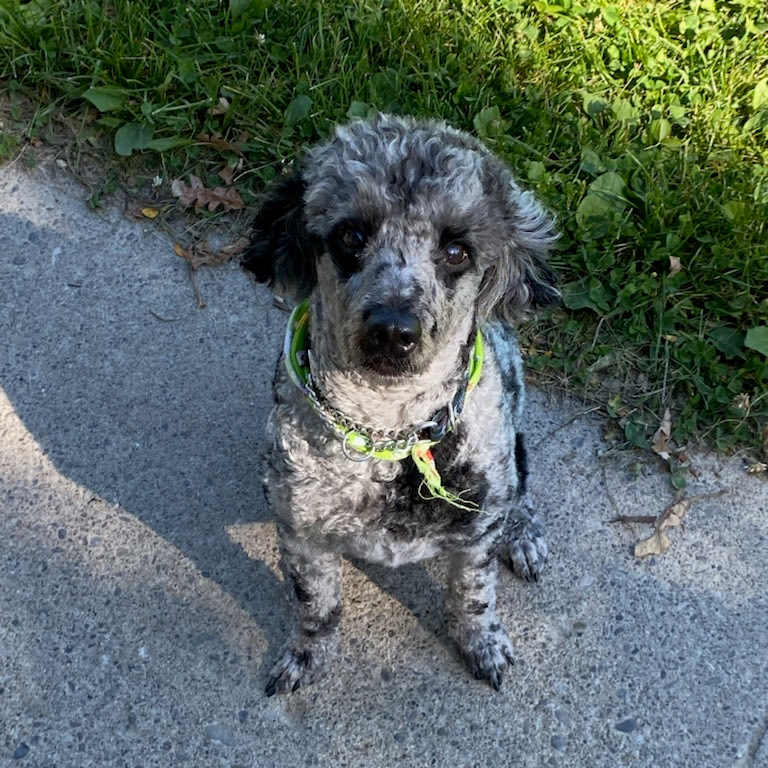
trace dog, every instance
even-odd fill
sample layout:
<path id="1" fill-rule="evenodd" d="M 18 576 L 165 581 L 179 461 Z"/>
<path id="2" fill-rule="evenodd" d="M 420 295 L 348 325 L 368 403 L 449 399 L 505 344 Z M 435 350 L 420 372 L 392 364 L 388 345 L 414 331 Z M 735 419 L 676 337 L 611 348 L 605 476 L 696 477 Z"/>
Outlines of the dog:
<path id="1" fill-rule="evenodd" d="M 513 657 L 512 645 L 496 614 L 495 584 L 499 554 L 523 580 L 538 580 L 548 554 L 540 518 L 526 498 L 527 461 L 523 436 L 524 388 L 521 358 L 512 324 L 560 298 L 555 279 L 544 259 L 557 239 L 553 219 L 492 152 L 472 136 L 437 121 L 381 115 L 337 127 L 332 138 L 312 148 L 292 174 L 274 182 L 257 214 L 243 265 L 259 280 L 295 304 L 274 386 L 275 404 L 266 429 L 271 447 L 265 482 L 266 496 L 276 516 L 282 567 L 298 608 L 298 628 L 270 672 L 265 693 L 290 692 L 319 680 L 338 651 L 343 555 L 395 567 L 443 554 L 449 555 L 447 602 L 450 633 L 471 672 L 497 690 Z"/>

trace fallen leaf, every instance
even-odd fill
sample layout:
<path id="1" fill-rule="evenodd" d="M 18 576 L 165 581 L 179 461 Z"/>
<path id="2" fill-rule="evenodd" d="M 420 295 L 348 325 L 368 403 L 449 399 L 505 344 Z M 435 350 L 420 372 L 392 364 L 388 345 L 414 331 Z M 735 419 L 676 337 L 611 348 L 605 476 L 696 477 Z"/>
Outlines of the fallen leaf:
<path id="1" fill-rule="evenodd" d="M 225 210 L 239 210 L 246 206 L 235 188 L 218 187 L 213 189 L 208 189 L 198 177 L 192 174 L 189 185 L 178 178 L 171 183 L 172 194 L 178 198 L 180 204 L 186 208 L 193 204 L 197 213 L 205 207 L 213 213 L 220 206 Z"/>
<path id="2" fill-rule="evenodd" d="M 249 240 L 244 237 L 238 239 L 234 244 L 215 249 L 205 240 L 194 244 L 186 249 L 177 243 L 172 247 L 175 253 L 186 260 L 195 271 L 204 266 L 217 266 L 228 262 L 235 256 L 243 252 L 249 244 Z"/>
<path id="3" fill-rule="evenodd" d="M 673 277 L 679 273 L 682 269 L 682 264 L 680 258 L 675 256 L 669 256 L 670 266 L 670 270 L 668 276 L 669 278 Z"/>
<path id="4" fill-rule="evenodd" d="M 656 554 L 662 554 L 668 550 L 672 543 L 664 531 L 665 529 L 680 526 L 690 503 L 687 499 L 674 504 L 665 511 L 656 523 L 656 529 L 651 537 L 636 544 L 635 549 L 635 556 L 639 558 Z"/>
<path id="5" fill-rule="evenodd" d="M 218 171 L 218 175 L 227 186 L 231 186 L 233 181 L 234 173 L 234 169 L 227 164 L 223 168 Z"/>
<path id="6" fill-rule="evenodd" d="M 654 555 L 662 554 L 670 548 L 672 542 L 665 533 L 665 529 L 682 526 L 684 518 L 691 504 L 700 500 L 714 498 L 724 495 L 727 491 L 725 489 L 715 492 L 702 494 L 680 500 L 668 507 L 656 521 L 655 530 L 652 536 L 635 544 L 634 555 L 639 558 Z"/>
<path id="7" fill-rule="evenodd" d="M 670 540 L 663 531 L 656 531 L 651 537 L 636 544 L 634 552 L 636 558 L 640 558 L 649 556 L 662 554 L 670 548 L 671 544 Z"/>
<path id="8" fill-rule="evenodd" d="M 193 174 L 191 174 L 189 186 L 182 179 L 176 179 L 171 182 L 171 193 L 179 199 L 179 203 L 185 207 L 196 203 L 199 192 L 205 189 L 203 183 L 198 177 Z"/>
<path id="9" fill-rule="evenodd" d="M 762 447 L 763 457 L 767 463 L 768 461 L 768 426 L 764 426 L 762 433 Z"/>
<path id="10" fill-rule="evenodd" d="M 669 449 L 667 443 L 671 435 L 671 413 L 668 407 L 665 412 L 660 425 L 653 437 L 652 450 L 666 460 L 669 460 L 670 456 Z"/>

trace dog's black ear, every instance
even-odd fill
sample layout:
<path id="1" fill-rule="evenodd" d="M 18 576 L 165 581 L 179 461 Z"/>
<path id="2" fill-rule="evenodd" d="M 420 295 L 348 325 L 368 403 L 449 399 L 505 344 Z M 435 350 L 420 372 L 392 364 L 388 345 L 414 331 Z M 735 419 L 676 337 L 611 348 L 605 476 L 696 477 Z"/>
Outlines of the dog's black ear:
<path id="1" fill-rule="evenodd" d="M 558 238 L 553 219 L 541 206 L 530 191 L 522 191 L 514 184 L 508 203 L 508 222 L 511 227 L 501 251 L 501 255 L 486 270 L 479 298 L 479 310 L 484 315 L 509 323 L 525 319 L 535 311 L 558 302 L 560 298 L 556 277 L 544 260 Z"/>
<path id="2" fill-rule="evenodd" d="M 268 284 L 276 293 L 299 300 L 307 297 L 316 283 L 315 247 L 303 221 L 303 198 L 305 187 L 301 173 L 277 181 L 268 189 L 266 198 L 255 218 L 250 244 L 244 255 L 242 263 L 244 268 L 253 273 L 257 281 Z"/>

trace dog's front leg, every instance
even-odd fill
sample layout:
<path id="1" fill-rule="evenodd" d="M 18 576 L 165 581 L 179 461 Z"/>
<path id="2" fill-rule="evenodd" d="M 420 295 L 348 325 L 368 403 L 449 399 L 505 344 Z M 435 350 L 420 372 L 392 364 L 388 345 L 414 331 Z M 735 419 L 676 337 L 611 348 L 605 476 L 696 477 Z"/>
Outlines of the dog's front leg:
<path id="1" fill-rule="evenodd" d="M 313 549 L 283 531 L 281 537 L 283 570 L 298 605 L 299 626 L 295 635 L 271 670 L 265 693 L 270 696 L 277 692 L 289 692 L 310 684 L 322 677 L 337 652 L 341 604 L 341 558 L 339 554 Z"/>
<path id="2" fill-rule="evenodd" d="M 508 637 L 496 614 L 496 593 L 495 586 L 497 571 L 497 536 L 487 536 L 486 540 L 467 550 L 460 550 L 452 555 L 449 570 L 448 608 L 451 614 L 451 633 L 467 665 L 476 678 L 487 681 L 496 691 L 500 688 L 505 671 L 513 662 L 513 650 Z"/>

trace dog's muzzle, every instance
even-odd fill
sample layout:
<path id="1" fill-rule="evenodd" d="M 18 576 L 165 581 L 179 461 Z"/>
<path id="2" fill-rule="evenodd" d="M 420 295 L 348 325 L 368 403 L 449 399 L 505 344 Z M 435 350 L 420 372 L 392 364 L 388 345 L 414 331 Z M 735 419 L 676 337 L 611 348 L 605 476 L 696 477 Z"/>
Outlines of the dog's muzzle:
<path id="1" fill-rule="evenodd" d="M 385 307 L 377 307 L 364 314 L 364 334 L 363 345 L 366 356 L 375 367 L 387 367 L 392 364 L 403 363 L 419 345 L 422 334 L 422 327 L 418 318 L 410 310 Z"/>

